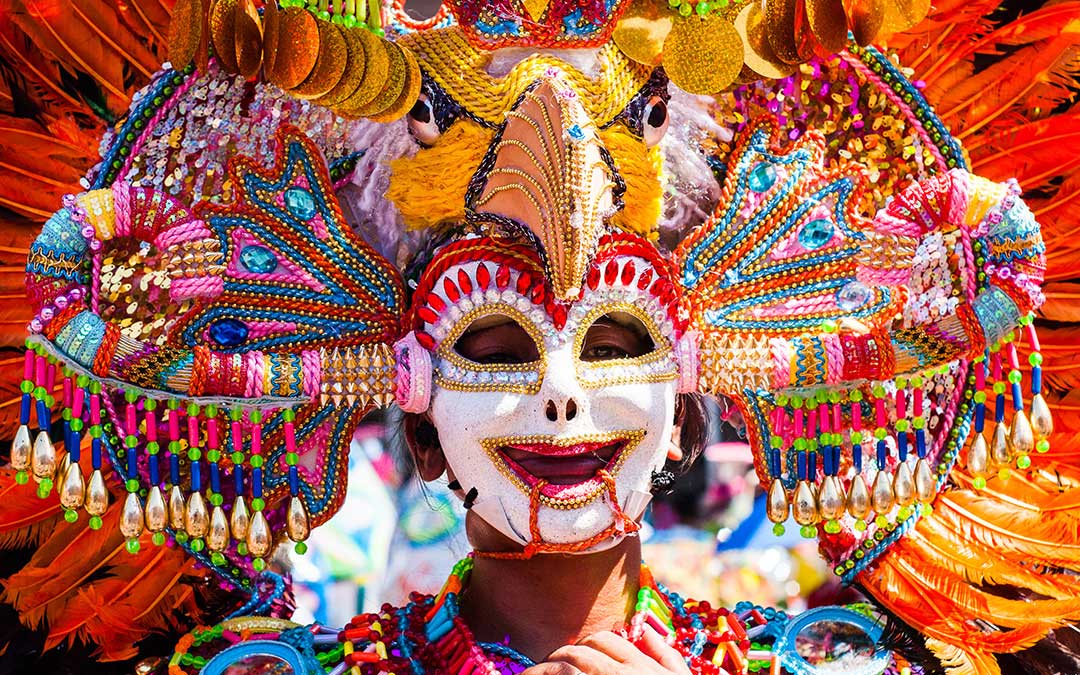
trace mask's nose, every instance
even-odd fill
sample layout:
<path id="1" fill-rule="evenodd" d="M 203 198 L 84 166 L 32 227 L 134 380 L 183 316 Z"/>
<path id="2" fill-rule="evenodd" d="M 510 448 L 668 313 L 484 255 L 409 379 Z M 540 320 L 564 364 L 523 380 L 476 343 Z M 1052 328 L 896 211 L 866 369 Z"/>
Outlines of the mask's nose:
<path id="1" fill-rule="evenodd" d="M 567 422 L 573 420 L 577 415 L 577 404 L 573 397 L 566 400 L 557 402 L 549 398 L 546 405 L 545 411 L 545 415 L 549 421 L 555 422 L 562 421 Z"/>

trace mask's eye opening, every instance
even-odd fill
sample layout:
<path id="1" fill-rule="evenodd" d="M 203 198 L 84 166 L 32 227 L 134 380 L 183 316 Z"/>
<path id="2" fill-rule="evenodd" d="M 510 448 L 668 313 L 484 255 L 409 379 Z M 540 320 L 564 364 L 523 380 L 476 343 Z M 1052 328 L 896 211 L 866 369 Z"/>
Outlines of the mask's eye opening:
<path id="1" fill-rule="evenodd" d="M 626 312 L 611 312 L 600 317 L 588 328 L 581 349 L 580 360 L 588 362 L 592 362 L 641 357 L 655 350 L 655 344 L 647 327 L 637 316 Z"/>
<path id="2" fill-rule="evenodd" d="M 642 112 L 642 131 L 643 139 L 647 147 L 652 147 L 659 143 L 666 133 L 670 121 L 666 101 L 660 96 L 654 95 L 649 100 Z"/>
<path id="3" fill-rule="evenodd" d="M 433 106 L 429 97 L 426 93 L 422 93 L 407 115 L 408 129 L 420 144 L 427 146 L 433 145 L 441 135 L 441 131 L 437 123 Z"/>
<path id="4" fill-rule="evenodd" d="M 540 352 L 531 334 L 513 318 L 502 314 L 492 314 L 475 319 L 454 344 L 454 351 L 463 358 L 479 364 L 501 364 L 508 365 L 534 363 L 540 359 Z"/>

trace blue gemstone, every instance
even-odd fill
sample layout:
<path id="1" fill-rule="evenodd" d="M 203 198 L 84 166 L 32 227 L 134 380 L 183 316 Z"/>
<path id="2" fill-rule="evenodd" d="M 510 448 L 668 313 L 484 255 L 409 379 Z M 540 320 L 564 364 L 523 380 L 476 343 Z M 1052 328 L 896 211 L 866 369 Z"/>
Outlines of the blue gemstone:
<path id="1" fill-rule="evenodd" d="M 278 265 L 277 259 L 274 253 L 265 247 L 257 245 L 250 245 L 245 247 L 241 250 L 239 258 L 242 266 L 250 272 L 264 274 L 274 272 Z"/>
<path id="2" fill-rule="evenodd" d="M 299 219 L 305 221 L 309 220 L 315 216 L 317 212 L 317 208 L 315 200 L 311 193 L 306 189 L 298 187 L 292 187 L 286 191 L 284 197 L 285 205 L 292 214 Z"/>
<path id="3" fill-rule="evenodd" d="M 209 332 L 210 338 L 219 345 L 225 347 L 232 347 L 240 345 L 247 339 L 249 331 L 247 326 L 243 322 L 236 319 L 228 318 L 216 320 L 210 327 Z"/>
<path id="4" fill-rule="evenodd" d="M 807 250 L 815 250 L 827 244 L 833 237 L 835 229 L 833 223 L 825 219 L 815 219 L 805 224 L 798 234 L 799 243 Z"/>
<path id="5" fill-rule="evenodd" d="M 748 185 L 753 192 L 763 193 L 770 189 L 776 182 L 777 176 L 775 168 L 772 164 L 763 161 L 757 163 L 750 171 L 748 177 Z"/>
<path id="6" fill-rule="evenodd" d="M 872 290 L 866 285 L 858 281 L 851 281 L 839 289 L 835 295 L 837 306 L 844 311 L 852 311 L 860 308 L 870 301 L 872 294 Z"/>
<path id="7" fill-rule="evenodd" d="M 575 124 L 567 128 L 567 133 L 571 140 L 576 141 L 582 141 L 585 137 L 585 133 L 579 124 Z"/>

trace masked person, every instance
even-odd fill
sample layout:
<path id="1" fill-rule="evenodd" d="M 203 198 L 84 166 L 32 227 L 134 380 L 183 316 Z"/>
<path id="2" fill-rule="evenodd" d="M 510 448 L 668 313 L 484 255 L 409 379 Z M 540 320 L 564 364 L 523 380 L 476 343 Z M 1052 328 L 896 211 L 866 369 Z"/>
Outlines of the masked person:
<path id="1" fill-rule="evenodd" d="M 20 500 L 6 526 L 39 548 L 6 582 L 4 595 L 28 624 L 46 628 L 46 647 L 87 642 L 103 660 L 134 658 L 151 631 L 199 623 L 166 658 L 140 660 L 141 672 L 519 673 L 937 672 L 996 672 L 995 654 L 1022 651 L 1080 615 L 1070 482 L 1077 473 L 1067 454 L 1046 456 L 1052 424 L 1031 313 L 1040 305 L 1046 246 L 1017 185 L 979 178 L 918 88 L 881 51 L 845 43 L 849 27 L 863 44 L 883 29 L 881 9 L 791 25 L 803 3 L 584 3 L 454 2 L 421 26 L 400 9 L 344 4 L 256 6 L 180 1 L 170 31 L 170 59 L 106 139 L 84 192 L 67 198 L 30 249 L 27 286 L 34 310 L 18 429 L 4 483 Z M 287 582 L 266 568 L 274 546 L 288 538 L 296 548 L 341 506 L 351 432 L 373 406 L 402 408 L 408 444 L 424 480 L 444 479 L 465 505 L 473 553 L 455 567 L 441 592 L 357 618 L 341 629 L 290 624 Z M 643 565 L 637 531 L 648 502 L 701 447 L 701 395 L 724 398 L 745 427 L 778 533 L 792 518 L 845 582 L 857 585 L 877 604 L 788 614 L 743 603 L 724 609 L 669 592 Z M 212 608 L 205 601 L 217 587 L 244 599 Z M 890 18 L 890 31 L 914 25 L 916 12 Z"/>

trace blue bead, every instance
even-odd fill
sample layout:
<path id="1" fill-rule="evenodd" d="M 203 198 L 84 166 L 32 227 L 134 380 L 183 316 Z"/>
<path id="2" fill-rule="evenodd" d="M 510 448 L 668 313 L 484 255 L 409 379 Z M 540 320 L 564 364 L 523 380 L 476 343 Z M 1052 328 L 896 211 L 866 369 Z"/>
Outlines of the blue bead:
<path id="1" fill-rule="evenodd" d="M 274 272 L 278 265 L 277 259 L 273 252 L 263 246 L 255 245 L 250 245 L 245 247 L 241 250 L 239 258 L 242 265 L 245 269 L 251 272 L 264 274 Z"/>
<path id="2" fill-rule="evenodd" d="M 242 344 L 248 337 L 248 327 L 242 322 L 238 320 L 229 318 L 219 319 L 210 326 L 209 331 L 210 338 L 219 345 L 226 347 L 233 347 Z"/>
<path id="3" fill-rule="evenodd" d="M 858 281 L 851 281 L 843 286 L 836 292 L 835 297 L 837 305 L 841 310 L 848 311 L 852 311 L 862 307 L 872 298 L 872 290 L 866 285 Z"/>
<path id="4" fill-rule="evenodd" d="M 835 229 L 833 223 L 825 219 L 815 219 L 805 224 L 798 234 L 798 240 L 803 247 L 808 250 L 815 250 L 827 244 L 833 237 Z"/>
<path id="5" fill-rule="evenodd" d="M 286 191 L 284 197 L 285 205 L 292 214 L 299 219 L 305 221 L 309 220 L 317 214 L 317 207 L 313 196 L 308 190 L 298 187 L 292 187 Z"/>
<path id="6" fill-rule="evenodd" d="M 753 166 L 750 171 L 748 177 L 748 184 L 751 190 L 758 193 L 763 193 L 770 189 L 775 183 L 777 178 L 776 171 L 772 164 L 762 161 Z"/>

